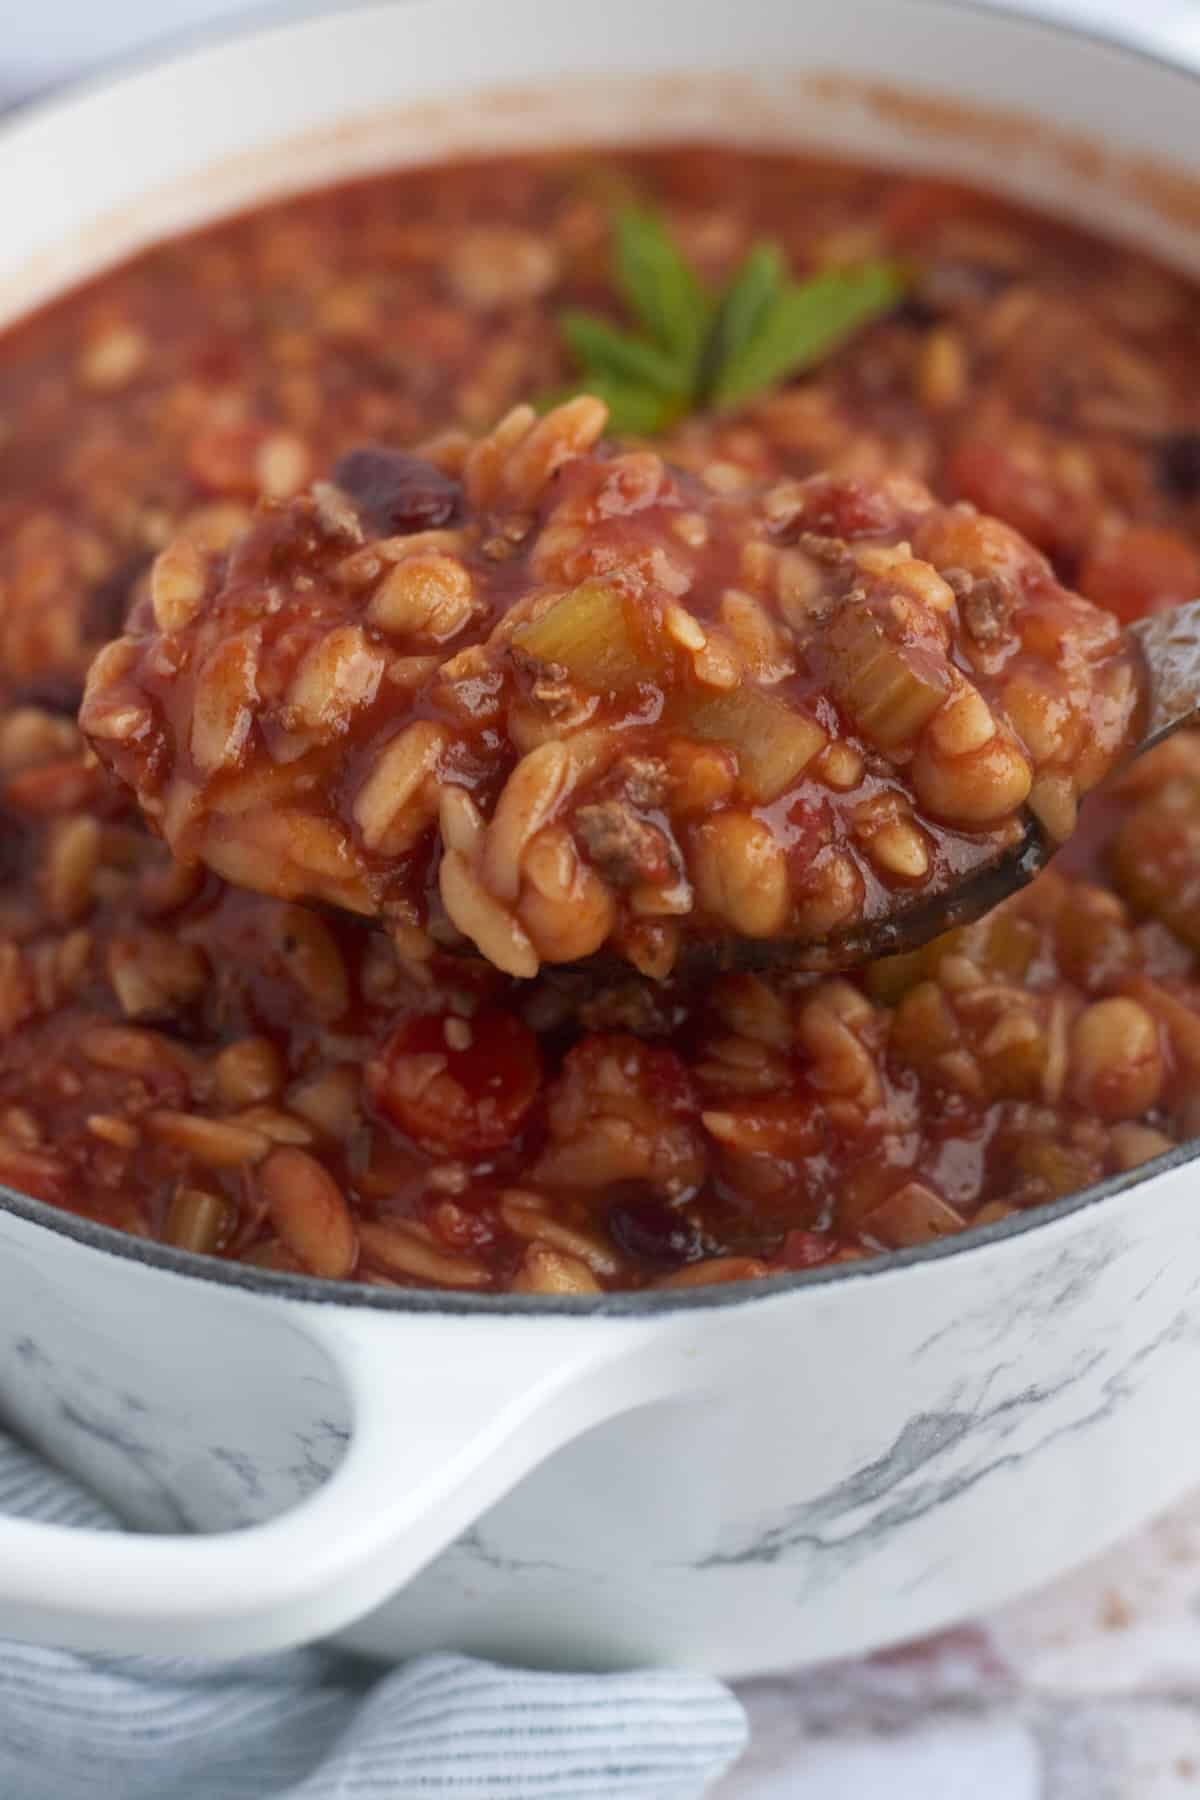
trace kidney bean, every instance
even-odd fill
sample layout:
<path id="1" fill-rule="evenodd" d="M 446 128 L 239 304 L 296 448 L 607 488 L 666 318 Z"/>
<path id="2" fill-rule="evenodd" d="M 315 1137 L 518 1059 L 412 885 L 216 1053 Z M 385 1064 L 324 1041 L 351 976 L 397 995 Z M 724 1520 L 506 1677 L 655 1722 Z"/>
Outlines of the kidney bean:
<path id="1" fill-rule="evenodd" d="M 461 514 L 463 497 L 460 485 L 424 459 L 393 448 L 371 446 L 351 450 L 335 463 L 332 480 L 354 501 L 369 528 L 381 536 L 392 536 L 444 528 L 456 523 Z"/>
<path id="2" fill-rule="evenodd" d="M 664 1267 L 674 1266 L 693 1261 L 702 1253 L 702 1240 L 700 1232 L 692 1221 L 665 1203 L 649 1195 L 639 1195 L 613 1204 L 608 1216 L 609 1230 L 619 1249 L 630 1258 Z"/>

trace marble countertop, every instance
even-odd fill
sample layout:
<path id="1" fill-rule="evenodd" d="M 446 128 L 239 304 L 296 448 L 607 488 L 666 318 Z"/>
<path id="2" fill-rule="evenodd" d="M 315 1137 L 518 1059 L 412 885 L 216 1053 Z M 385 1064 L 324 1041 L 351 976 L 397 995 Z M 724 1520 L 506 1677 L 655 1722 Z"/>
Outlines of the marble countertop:
<path id="1" fill-rule="evenodd" d="M 739 1691 L 751 1722 L 751 1746 L 733 1775 L 717 1788 L 714 1800 L 950 1800 L 1200 1800 L 1200 1496 L 1194 1496 L 1139 1536 L 1074 1575 L 980 1623 L 865 1661 L 744 1685 Z"/>

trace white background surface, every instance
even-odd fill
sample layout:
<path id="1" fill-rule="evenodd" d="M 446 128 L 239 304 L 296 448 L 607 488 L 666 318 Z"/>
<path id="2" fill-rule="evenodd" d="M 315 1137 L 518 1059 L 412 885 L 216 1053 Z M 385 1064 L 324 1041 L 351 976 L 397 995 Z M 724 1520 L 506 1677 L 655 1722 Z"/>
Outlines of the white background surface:
<path id="1" fill-rule="evenodd" d="M 1200 1800 L 1200 1504 L 1196 1502 L 1099 1567 L 984 1625 L 904 1655 L 802 1677 L 756 1684 L 743 1692 L 755 1734 L 747 1759 L 720 1791 L 719 1800 Z M 0 0 L 0 105 L 144 49 L 233 19 L 350 7 L 354 0 L 293 0 L 293 4 L 247 6 L 246 0 Z M 1200 0 L 1043 0 L 1040 11 L 1088 17 L 1125 35 L 1165 43 L 1200 58 Z M 825 0 L 795 0 L 798 26 L 805 6 Z M 561 5 L 595 4 L 595 0 L 558 0 Z"/>
<path id="2" fill-rule="evenodd" d="M 257 17 L 349 9 L 363 0 L 237 0 L 0 0 L 0 101 L 14 99 L 69 76 L 92 71 L 110 58 L 124 56 L 192 31 L 208 29 L 241 16 Z M 1085 15 L 1129 35 L 1161 31 L 1200 47 L 1200 4 L 1195 0 L 1039 0 L 1035 9 L 1047 14 Z M 807 4 L 823 4 L 825 0 L 795 0 L 798 26 Z M 557 0 L 567 6 L 591 4 L 593 0 Z M 997 4 L 1016 4 L 1018 0 L 993 0 Z"/>
<path id="3" fill-rule="evenodd" d="M 277 0 L 2 0 L 0 7 L 0 103 L 33 93 L 61 80 L 93 72 L 112 59 L 138 54 L 195 31 L 211 31 L 239 17 L 253 19 L 348 9 L 361 0 Z"/>

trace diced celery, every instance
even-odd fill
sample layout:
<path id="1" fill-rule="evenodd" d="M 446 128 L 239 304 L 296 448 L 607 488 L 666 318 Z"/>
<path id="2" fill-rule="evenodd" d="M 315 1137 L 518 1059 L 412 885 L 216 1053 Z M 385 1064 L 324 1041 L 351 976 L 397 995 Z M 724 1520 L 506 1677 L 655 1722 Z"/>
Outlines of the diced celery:
<path id="1" fill-rule="evenodd" d="M 218 1247 L 225 1228 L 227 1211 L 224 1201 L 217 1196 L 198 1189 L 182 1187 L 175 1192 L 168 1210 L 164 1234 L 169 1242 L 178 1247 L 202 1253 L 210 1253 Z"/>
<path id="2" fill-rule="evenodd" d="M 1017 1036 L 990 1053 L 979 1058 L 985 1090 L 989 1099 L 1035 1099 L 1040 1095 L 1049 1054 L 1049 1047 L 1044 1034 L 1040 1032 Z"/>
<path id="3" fill-rule="evenodd" d="M 1015 1159 L 1021 1171 L 1042 1184 L 1052 1198 L 1062 1197 L 1086 1186 L 1100 1174 L 1095 1158 L 1085 1149 L 1048 1140 L 1034 1140 L 1018 1146 Z"/>
<path id="4" fill-rule="evenodd" d="M 984 939 L 982 960 L 988 971 L 1004 979 L 1019 981 L 1024 977 L 1037 952 L 1040 939 L 1037 927 L 1029 920 L 1001 908 L 981 923 Z"/>
<path id="5" fill-rule="evenodd" d="M 930 652 L 919 645 L 899 644 L 888 635 L 880 618 L 867 607 L 852 600 L 843 605 L 831 623 L 826 641 L 830 685 L 833 695 L 862 732 L 883 750 L 894 749 L 911 744 L 948 695 L 951 683 L 948 669 Z"/>
<path id="6" fill-rule="evenodd" d="M 862 1231 L 893 1249 L 920 1245 L 957 1232 L 965 1223 L 963 1216 L 939 1195 L 919 1181 L 909 1181 L 901 1187 L 862 1221 Z"/>
<path id="7" fill-rule="evenodd" d="M 895 1005 L 918 983 L 934 977 L 942 957 L 962 948 L 964 936 L 963 928 L 955 928 L 916 950 L 878 959 L 868 964 L 864 972 L 866 987 L 872 998 L 884 1004 Z"/>
<path id="8" fill-rule="evenodd" d="M 900 1001 L 891 1026 L 888 1049 L 903 1063 L 927 1079 L 934 1077 L 938 1058 L 958 1046 L 960 1039 L 958 1027 L 940 986 L 933 980 L 920 980 Z"/>
<path id="9" fill-rule="evenodd" d="M 573 679 L 594 692 L 630 690 L 661 673 L 665 658 L 655 656 L 652 644 L 641 642 L 632 625 L 625 597 L 616 589 L 597 582 L 588 582 L 568 593 L 536 619 L 518 627 L 512 635 L 513 646 L 544 663 L 561 665 Z"/>
<path id="10" fill-rule="evenodd" d="M 728 692 L 701 697 L 690 695 L 674 711 L 675 722 L 690 735 L 737 752 L 741 785 L 756 804 L 773 800 L 790 788 L 828 741 L 825 732 L 812 718 L 751 686 L 743 685 Z"/>

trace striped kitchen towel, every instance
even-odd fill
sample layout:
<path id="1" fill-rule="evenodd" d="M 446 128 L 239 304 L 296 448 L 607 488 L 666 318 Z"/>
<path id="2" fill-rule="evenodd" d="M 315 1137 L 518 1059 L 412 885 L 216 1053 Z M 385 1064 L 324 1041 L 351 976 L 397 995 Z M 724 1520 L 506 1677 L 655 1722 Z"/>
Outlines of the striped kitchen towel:
<path id="1" fill-rule="evenodd" d="M 269 1800 L 416 1800 L 425 1795 L 490 1800 L 697 1800 L 739 1756 L 747 1736 L 743 1711 L 728 1690 L 705 1676 L 656 1670 L 605 1676 L 547 1674 L 506 1669 L 457 1655 L 428 1655 L 388 1672 L 324 1650 L 307 1650 L 230 1665 L 194 1664 L 184 1660 L 96 1659 L 0 1640 L 0 1800 Z M 115 1526 L 98 1500 L 7 1439 L 0 1437 L 0 1511 L 76 1526 Z"/>

